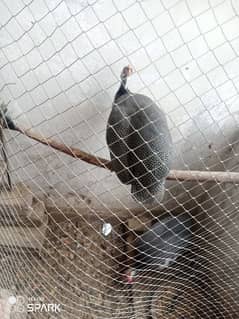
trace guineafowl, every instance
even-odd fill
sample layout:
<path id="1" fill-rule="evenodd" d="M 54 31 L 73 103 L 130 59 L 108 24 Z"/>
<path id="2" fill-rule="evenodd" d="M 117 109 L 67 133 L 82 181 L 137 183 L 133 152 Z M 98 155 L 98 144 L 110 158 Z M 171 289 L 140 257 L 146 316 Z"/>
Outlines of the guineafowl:
<path id="1" fill-rule="evenodd" d="M 131 268 L 126 273 L 127 281 L 130 283 L 134 281 L 134 277 L 140 274 L 141 272 L 153 270 L 158 273 L 163 269 L 170 267 L 176 262 L 176 259 L 184 254 L 188 247 L 192 242 L 192 233 L 191 229 L 193 225 L 193 219 L 188 213 L 184 212 L 177 217 L 172 216 L 168 214 L 137 239 L 134 245 L 136 250 L 136 254 L 134 258 L 134 263 Z"/>
<path id="2" fill-rule="evenodd" d="M 157 200 L 163 200 L 165 179 L 169 172 L 172 153 L 172 141 L 164 112 L 148 97 L 144 95 L 131 93 L 126 87 L 127 77 L 131 75 L 132 69 L 129 65 L 123 68 L 121 75 L 121 84 L 115 96 L 111 112 L 108 120 L 106 138 L 110 153 L 113 169 L 122 183 L 131 185 L 131 192 L 134 199 L 142 203 L 150 204 Z"/>
<path id="3" fill-rule="evenodd" d="M 161 282 L 160 279 L 167 278 L 167 281 L 170 281 L 169 277 L 174 278 L 183 278 L 187 272 L 187 268 L 184 267 L 184 263 L 189 263 L 189 258 L 185 256 L 191 252 L 191 248 L 193 245 L 193 234 L 192 229 L 195 224 L 193 218 L 186 211 L 177 216 L 174 216 L 167 214 L 156 223 L 147 231 L 142 236 L 138 237 L 133 245 L 135 249 L 135 255 L 130 268 L 125 273 L 123 278 L 128 284 L 132 284 L 138 281 L 144 283 L 147 287 L 148 294 L 146 299 L 147 319 L 153 319 L 152 310 L 152 304 L 153 298 L 157 290 L 156 286 L 160 287 Z M 193 269 L 189 266 L 190 271 Z M 179 297 L 176 294 L 176 299 Z M 146 274 L 150 272 L 149 276 Z M 171 303 L 173 306 L 173 299 Z"/>

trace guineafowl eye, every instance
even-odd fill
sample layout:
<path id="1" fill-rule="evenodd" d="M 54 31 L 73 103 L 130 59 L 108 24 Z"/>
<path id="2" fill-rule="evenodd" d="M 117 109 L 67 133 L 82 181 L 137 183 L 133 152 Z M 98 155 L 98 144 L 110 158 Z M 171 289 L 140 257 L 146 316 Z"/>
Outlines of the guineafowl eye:
<path id="1" fill-rule="evenodd" d="M 162 201 L 164 194 L 166 178 L 169 172 L 172 154 L 172 141 L 164 112 L 148 97 L 144 95 L 131 93 L 126 87 L 127 81 L 127 77 L 132 74 L 132 66 L 125 66 L 121 73 L 121 84 L 115 96 L 111 113 L 108 120 L 106 137 L 112 162 L 113 169 L 122 183 L 131 185 L 131 193 L 134 199 L 145 204 L 150 204 L 156 201 Z"/>

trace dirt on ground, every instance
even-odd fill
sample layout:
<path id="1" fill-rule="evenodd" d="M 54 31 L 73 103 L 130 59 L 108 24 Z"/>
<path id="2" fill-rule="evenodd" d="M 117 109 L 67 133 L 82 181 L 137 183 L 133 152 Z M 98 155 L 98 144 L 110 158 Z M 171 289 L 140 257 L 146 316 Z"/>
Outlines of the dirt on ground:
<path id="1" fill-rule="evenodd" d="M 80 318 L 84 319 L 97 318 L 119 318 L 132 317 L 132 307 L 130 303 L 128 288 L 123 282 L 121 274 L 123 267 L 124 258 L 122 254 L 124 250 L 124 243 L 121 236 L 123 230 L 121 226 L 116 226 L 108 237 L 104 237 L 101 232 L 102 223 L 91 224 L 80 222 L 65 222 L 60 224 L 50 223 L 45 244 L 40 255 L 29 251 L 2 252 L 0 281 L 5 288 L 9 289 L 17 296 L 23 296 L 27 302 L 51 304 L 60 304 L 61 313 L 41 312 L 28 313 L 27 318 L 62 318 L 67 319 Z"/>

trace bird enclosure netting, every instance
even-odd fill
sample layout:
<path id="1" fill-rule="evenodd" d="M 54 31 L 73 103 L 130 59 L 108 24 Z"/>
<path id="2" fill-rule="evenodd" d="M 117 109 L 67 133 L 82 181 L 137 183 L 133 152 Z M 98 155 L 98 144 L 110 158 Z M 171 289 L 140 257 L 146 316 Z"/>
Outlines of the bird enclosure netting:
<path id="1" fill-rule="evenodd" d="M 0 99 L 8 110 L 7 116 L 13 120 L 19 130 L 2 129 L 1 181 L 0 206 L 1 210 L 0 241 L 0 318 L 6 318 L 205 318 L 239 318 L 238 271 L 239 247 L 238 180 L 217 178 L 217 173 L 238 173 L 239 109 L 239 1 L 232 0 L 0 0 L 0 68 Z M 153 193 L 154 203 L 150 204 L 133 198 L 130 183 L 123 183 L 119 175 L 108 169 L 110 154 L 106 139 L 107 123 L 115 96 L 120 86 L 120 75 L 123 68 L 129 65 L 133 68 L 127 83 L 130 92 L 127 98 L 136 93 L 146 96 L 164 112 L 172 141 L 170 172 L 166 170 L 163 176 L 164 194 L 160 199 Z M 117 139 L 122 142 L 139 128 L 133 127 L 133 132 L 124 131 Z M 131 178 L 135 182 L 142 182 L 141 170 L 146 167 L 142 166 Z M 160 147 L 151 151 L 162 162 L 165 155 Z M 193 171 L 203 171 L 207 177 L 203 179 Z M 122 166 L 132 174 L 130 166 L 125 166 L 123 154 Z M 133 152 L 138 147 L 134 136 L 131 141 L 135 146 Z M 179 177 L 179 170 L 184 172 L 184 177 Z M 143 162 L 139 155 L 137 163 Z M 10 174 L 11 182 L 5 177 Z M 123 102 L 130 106 L 129 100 Z"/>

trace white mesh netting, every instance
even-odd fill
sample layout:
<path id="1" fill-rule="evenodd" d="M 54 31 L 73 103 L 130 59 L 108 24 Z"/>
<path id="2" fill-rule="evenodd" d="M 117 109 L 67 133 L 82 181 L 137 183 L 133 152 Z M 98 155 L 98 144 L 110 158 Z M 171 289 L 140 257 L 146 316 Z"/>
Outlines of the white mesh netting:
<path id="1" fill-rule="evenodd" d="M 10 170 L 12 191 L 3 182 L 0 195 L 1 222 L 0 227 L 0 318 L 178 318 L 238 318 L 238 264 L 239 248 L 238 185 L 234 182 L 207 181 L 175 179 L 167 182 L 163 200 L 156 200 L 153 206 L 135 201 L 131 195 L 131 187 L 120 182 L 116 175 L 108 169 L 95 166 L 53 149 L 12 130 L 3 130 Z M 120 73 L 127 64 L 133 66 L 133 74 L 128 78 L 127 86 L 131 92 L 144 94 L 151 98 L 165 113 L 173 142 L 172 169 L 177 170 L 225 171 L 238 172 L 239 130 L 238 92 L 239 88 L 239 4 L 236 0 L 28 0 L 0 0 L 0 68 L 0 98 L 8 107 L 8 114 L 17 126 L 28 132 L 46 137 L 45 144 L 59 143 L 105 159 L 110 158 L 106 140 L 106 128 L 113 101 L 120 84 Z M 0 163 L 2 175 L 7 174 L 3 156 Z M 133 273 L 133 283 L 126 283 L 130 280 Z"/>

